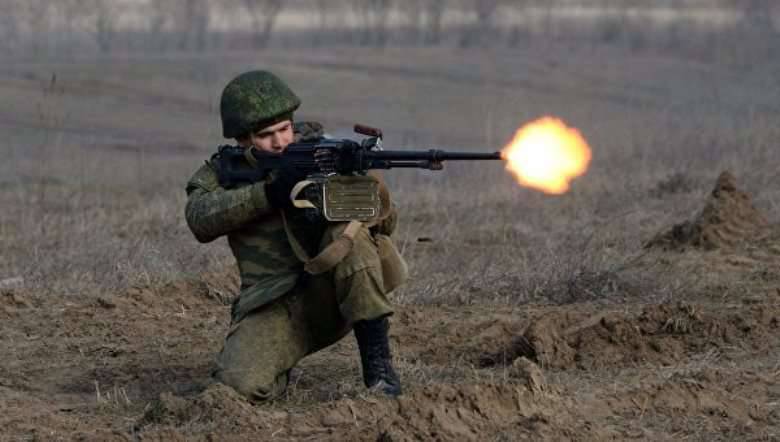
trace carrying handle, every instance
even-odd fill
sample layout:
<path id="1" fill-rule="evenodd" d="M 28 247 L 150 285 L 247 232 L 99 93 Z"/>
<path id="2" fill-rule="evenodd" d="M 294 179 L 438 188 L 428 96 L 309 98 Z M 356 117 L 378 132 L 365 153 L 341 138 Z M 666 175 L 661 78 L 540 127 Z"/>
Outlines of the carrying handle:
<path id="1" fill-rule="evenodd" d="M 382 138 L 383 134 L 381 129 L 365 125 L 359 124 L 354 124 L 354 132 L 359 134 L 368 136 L 373 137 Z"/>

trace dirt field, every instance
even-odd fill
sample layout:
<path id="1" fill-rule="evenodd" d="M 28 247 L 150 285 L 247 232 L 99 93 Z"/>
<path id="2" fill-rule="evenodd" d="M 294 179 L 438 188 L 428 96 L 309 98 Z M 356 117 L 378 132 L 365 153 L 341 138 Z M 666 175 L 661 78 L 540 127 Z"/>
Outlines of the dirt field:
<path id="1" fill-rule="evenodd" d="M 768 61 L 748 71 L 649 54 L 639 55 L 595 48 L 550 47 L 515 51 L 428 49 L 286 51 L 152 59 L 148 57 L 0 62 L 0 209 L 0 440 L 476 440 L 780 440 L 780 195 L 777 67 Z M 499 164 L 448 165 L 443 172 L 404 171 L 391 173 L 390 182 L 403 212 L 396 239 L 413 270 L 410 282 L 391 296 L 398 305 L 390 333 L 406 394 L 395 401 L 367 393 L 361 384 L 357 350 L 352 337 L 303 361 L 295 371 L 287 396 L 270 404 L 252 405 L 209 378 L 227 326 L 238 281 L 225 242 L 198 245 L 183 223 L 184 182 L 220 141 L 217 107 L 222 84 L 249 67 L 266 67 L 288 79 L 304 100 L 300 118 L 321 120 L 334 134 L 345 135 L 353 121 L 383 127 L 390 147 L 498 150 L 520 124 L 545 114 L 557 115 L 582 130 L 595 152 L 591 169 L 566 195 L 553 197 L 518 187 Z"/>

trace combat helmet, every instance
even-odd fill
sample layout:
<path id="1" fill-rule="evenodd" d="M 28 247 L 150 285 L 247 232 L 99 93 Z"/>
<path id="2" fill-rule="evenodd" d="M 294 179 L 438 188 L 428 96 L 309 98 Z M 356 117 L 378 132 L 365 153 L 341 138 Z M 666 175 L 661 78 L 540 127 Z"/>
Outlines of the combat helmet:
<path id="1" fill-rule="evenodd" d="M 254 130 L 268 126 L 277 122 L 292 118 L 292 113 L 300 106 L 301 101 L 279 77 L 268 71 L 257 70 L 244 73 L 231 80 L 226 86 L 221 97 L 220 110 L 223 129 L 223 137 L 228 138 L 238 138 Z"/>

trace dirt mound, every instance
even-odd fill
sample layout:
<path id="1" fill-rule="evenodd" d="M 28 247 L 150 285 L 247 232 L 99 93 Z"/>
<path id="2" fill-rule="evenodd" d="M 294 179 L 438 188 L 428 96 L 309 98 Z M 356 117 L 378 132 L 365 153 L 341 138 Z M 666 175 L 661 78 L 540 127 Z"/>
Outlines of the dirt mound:
<path id="1" fill-rule="evenodd" d="M 670 415 L 678 414 L 695 415 L 702 413 L 713 415 L 728 416 L 732 419 L 744 425 L 750 425 L 754 420 L 765 420 L 765 410 L 759 410 L 752 407 L 750 401 L 738 395 L 732 394 L 722 387 L 723 377 L 716 371 L 703 371 L 692 376 L 683 374 L 672 375 L 669 379 L 632 389 L 620 396 L 627 398 L 632 402 L 643 404 L 647 408 Z"/>
<path id="2" fill-rule="evenodd" d="M 639 427 L 629 431 L 625 436 L 640 437 L 644 440 L 666 440 L 670 430 L 686 429 L 695 430 L 698 440 L 772 440 L 766 426 L 778 417 L 778 410 L 771 405 L 776 382 L 773 375 L 744 369 L 716 369 L 703 365 L 690 371 L 678 370 L 670 372 L 615 389 L 593 404 L 592 411 L 600 410 L 608 416 L 618 416 L 643 423 Z M 658 415 L 667 417 L 657 420 Z"/>
<path id="3" fill-rule="evenodd" d="M 0 318 L 7 318 L 20 316 L 27 310 L 34 307 L 31 301 L 24 295 L 17 290 L 9 289 L 0 290 Z"/>
<path id="4" fill-rule="evenodd" d="M 468 311 L 457 307 L 437 306 L 435 316 L 429 311 L 410 308 L 399 309 L 393 318 L 392 338 L 397 342 L 399 347 L 411 353 L 415 361 L 423 361 L 428 364 L 445 365 L 455 360 L 476 361 L 488 350 L 497 351 L 511 345 L 513 338 L 523 332 L 529 317 L 529 309 L 510 308 L 499 312 L 495 307 L 470 306 Z"/>
<path id="5" fill-rule="evenodd" d="M 536 361 L 544 367 L 562 369 L 577 368 L 589 370 L 649 363 L 665 365 L 675 364 L 687 354 L 698 353 L 724 345 L 733 345 L 761 349 L 777 343 L 777 331 L 780 326 L 780 308 L 777 304 L 744 306 L 725 312 L 716 310 L 706 311 L 701 306 L 682 303 L 675 305 L 660 305 L 648 306 L 640 314 L 633 314 L 612 312 L 591 316 L 587 314 L 563 310 L 546 314 L 531 324 L 522 335 L 503 353 L 487 355 L 484 365 L 497 364 L 524 356 Z"/>
<path id="6" fill-rule="evenodd" d="M 753 206 L 750 196 L 737 188 L 735 176 L 728 172 L 722 172 L 702 211 L 695 219 L 675 225 L 668 231 L 661 233 L 646 243 L 645 248 L 680 249 L 688 247 L 711 249 L 731 247 L 742 241 L 755 237 L 768 224 L 766 218 Z"/>
<path id="7" fill-rule="evenodd" d="M 200 427 L 212 425 L 217 422 L 222 426 L 241 427 L 259 429 L 267 428 L 269 415 L 245 400 L 234 390 L 221 384 L 213 384 L 196 396 L 186 399 L 175 395 L 169 392 L 162 393 L 158 399 L 152 402 L 139 422 L 139 426 L 154 425 L 181 427 Z"/>
<path id="8" fill-rule="evenodd" d="M 310 408 L 300 413 L 273 412 L 264 407 L 252 406 L 226 387 L 213 386 L 194 398 L 186 399 L 165 393 L 149 408 L 137 427 L 144 439 L 166 439 L 181 440 L 221 438 L 237 436 L 239 440 L 276 437 L 284 439 L 307 440 L 368 440 L 397 441 L 420 440 L 484 440 L 504 436 L 512 439 L 549 440 L 572 438 L 575 434 L 596 438 L 607 435 L 597 433 L 577 423 L 580 419 L 571 411 L 576 409 L 569 400 L 547 388 L 530 388 L 522 384 L 497 384 L 456 385 L 438 384 L 419 389 L 397 399 L 369 395 L 342 399 Z M 531 361 L 524 361 L 518 371 L 535 373 L 539 370 Z M 536 387 L 542 387 L 538 373 L 534 375 Z"/>

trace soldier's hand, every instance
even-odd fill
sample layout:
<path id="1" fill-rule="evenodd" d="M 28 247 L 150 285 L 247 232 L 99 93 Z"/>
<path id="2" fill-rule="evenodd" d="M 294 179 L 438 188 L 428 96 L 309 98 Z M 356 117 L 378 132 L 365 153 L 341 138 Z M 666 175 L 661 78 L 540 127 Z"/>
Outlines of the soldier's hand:
<path id="1" fill-rule="evenodd" d="M 289 208 L 293 207 L 290 194 L 295 184 L 306 179 L 306 175 L 298 169 L 290 165 L 286 165 L 278 169 L 274 179 L 269 183 L 265 183 L 265 189 L 266 197 L 272 207 L 280 209 Z"/>

